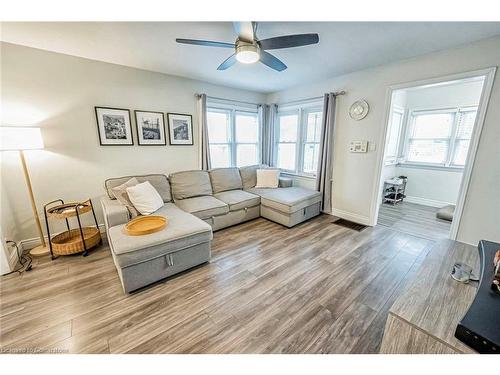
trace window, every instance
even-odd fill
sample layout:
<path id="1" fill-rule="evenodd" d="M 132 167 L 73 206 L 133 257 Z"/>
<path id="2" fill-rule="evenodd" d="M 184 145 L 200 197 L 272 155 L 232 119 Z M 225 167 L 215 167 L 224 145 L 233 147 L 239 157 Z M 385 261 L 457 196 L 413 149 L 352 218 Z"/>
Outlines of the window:
<path id="1" fill-rule="evenodd" d="M 387 139 L 387 143 L 385 155 L 386 161 L 385 159 L 386 164 L 392 164 L 396 163 L 399 155 L 399 148 L 400 136 L 403 123 L 404 115 L 404 108 L 394 107 L 392 110 L 389 125 Z"/>
<path id="2" fill-rule="evenodd" d="M 209 107 L 207 110 L 207 118 L 209 145 L 211 162 L 213 168 L 251 165 L 260 163 L 260 128 L 257 113 L 244 110 L 234 109 Z"/>
<path id="3" fill-rule="evenodd" d="M 209 144 L 211 163 L 213 168 L 227 167 L 232 165 L 231 158 L 231 137 L 230 124 L 231 112 L 228 110 L 223 110 L 211 109 L 207 111 L 207 119 Z"/>
<path id="4" fill-rule="evenodd" d="M 279 122 L 277 156 L 277 167 L 285 170 L 294 171 L 296 170 L 296 154 L 298 135 L 298 130 L 299 114 L 298 113 L 292 113 L 279 115 Z"/>
<path id="5" fill-rule="evenodd" d="M 457 134 L 455 140 L 453 158 L 452 156 L 451 164 L 457 166 L 464 166 L 466 161 L 467 156 L 473 129 L 475 122 L 477 111 L 475 110 L 465 110 L 458 113 L 458 126 Z"/>
<path id="6" fill-rule="evenodd" d="M 458 167 L 464 167 L 475 119 L 477 108 L 468 108 L 464 109 L 458 108 L 457 109 L 426 111 L 416 111 L 412 112 L 406 142 L 406 146 L 405 161 L 412 163 L 423 164 Z"/>
<path id="7" fill-rule="evenodd" d="M 310 175 L 316 175 L 319 156 L 319 145 L 321 133 L 322 110 L 316 106 L 306 106 L 293 109 L 280 111 L 278 115 L 278 122 L 276 138 L 276 167 L 295 174 Z"/>
<path id="8" fill-rule="evenodd" d="M 241 112 L 236 112 L 235 121 L 236 147 L 236 166 L 241 167 L 241 166 L 252 165 L 259 163 L 259 128 L 257 114 Z"/>

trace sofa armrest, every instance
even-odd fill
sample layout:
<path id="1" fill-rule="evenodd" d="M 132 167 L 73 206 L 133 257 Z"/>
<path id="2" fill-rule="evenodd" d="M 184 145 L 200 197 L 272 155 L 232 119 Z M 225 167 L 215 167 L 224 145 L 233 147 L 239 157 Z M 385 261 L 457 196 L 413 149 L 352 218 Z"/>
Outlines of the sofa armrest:
<path id="1" fill-rule="evenodd" d="M 278 186 L 282 188 L 292 187 L 293 183 L 293 181 L 291 178 L 285 177 L 279 177 L 279 184 Z"/>
<path id="2" fill-rule="evenodd" d="M 101 202 L 105 223 L 107 231 L 111 227 L 118 225 L 127 223 L 129 221 L 130 217 L 128 210 L 125 205 L 124 205 L 117 200 L 112 200 L 107 196 L 101 197 Z"/>

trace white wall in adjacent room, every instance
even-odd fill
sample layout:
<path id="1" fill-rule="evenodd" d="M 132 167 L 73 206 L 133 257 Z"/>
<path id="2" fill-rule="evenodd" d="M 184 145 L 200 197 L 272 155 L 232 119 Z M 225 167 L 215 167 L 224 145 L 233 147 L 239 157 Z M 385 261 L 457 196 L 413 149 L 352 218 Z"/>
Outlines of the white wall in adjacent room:
<path id="1" fill-rule="evenodd" d="M 408 177 L 405 193 L 408 197 L 407 201 L 437 207 L 442 207 L 449 204 L 456 204 L 458 196 L 461 180 L 463 175 L 462 170 L 445 170 L 417 168 L 401 166 L 395 167 L 395 175 L 400 176 L 402 175 Z"/>
<path id="2" fill-rule="evenodd" d="M 279 103 L 319 96 L 330 91 L 346 90 L 347 94 L 338 98 L 333 174 L 333 213 L 348 219 L 364 223 L 373 223 L 372 201 L 377 198 L 371 194 L 379 183 L 376 167 L 383 154 L 383 147 L 380 143 L 383 136 L 384 118 L 387 102 L 388 86 L 496 66 L 500 63 L 500 38 L 496 37 L 458 48 L 451 49 L 399 62 L 302 85 L 268 95 L 268 103 Z M 458 239 L 468 243 L 477 244 L 478 239 L 486 239 L 500 241 L 500 196 L 497 191 L 500 183 L 500 80 L 497 73 L 493 87 L 490 104 L 486 116 L 464 209 L 463 217 L 458 234 Z M 352 120 L 348 114 L 349 107 L 355 100 L 364 99 L 370 104 L 370 112 L 364 120 L 358 121 Z M 365 154 L 356 154 L 348 152 L 349 143 L 354 140 L 365 140 L 376 143 L 376 149 Z"/>
<path id="3" fill-rule="evenodd" d="M 98 221 L 102 223 L 99 197 L 104 193 L 103 184 L 107 177 L 152 173 L 170 173 L 175 171 L 199 168 L 199 145 L 195 93 L 205 92 L 209 95 L 258 103 L 266 99 L 262 94 L 218 86 L 198 81 L 34 49 L 6 43 L 1 43 L 1 97 L 2 125 L 28 125 L 41 127 L 46 150 L 26 152 L 26 156 L 40 213 L 42 203 L 58 198 L 70 201 L 92 198 L 97 209 Z M 37 237 L 18 152 L 3 152 L 1 158 L 2 228 L 4 235 L 15 240 L 20 240 Z M 173 112 L 193 115 L 194 146 L 137 146 L 133 110 L 157 111 L 166 113 Z M 135 146 L 99 146 L 94 106 L 102 106 L 124 108 L 131 110 Z"/>

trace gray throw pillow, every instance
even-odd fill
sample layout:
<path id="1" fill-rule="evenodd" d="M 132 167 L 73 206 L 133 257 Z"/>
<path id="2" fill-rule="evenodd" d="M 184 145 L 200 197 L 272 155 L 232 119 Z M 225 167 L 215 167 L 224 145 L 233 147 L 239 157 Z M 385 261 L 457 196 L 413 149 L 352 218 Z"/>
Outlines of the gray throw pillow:
<path id="1" fill-rule="evenodd" d="M 130 200 L 128 194 L 126 190 L 128 187 L 132 187 L 139 184 L 139 182 L 135 177 L 120 185 L 111 189 L 114 195 L 119 202 L 126 206 L 130 214 L 131 218 L 138 217 L 139 213 L 134 206 Z"/>

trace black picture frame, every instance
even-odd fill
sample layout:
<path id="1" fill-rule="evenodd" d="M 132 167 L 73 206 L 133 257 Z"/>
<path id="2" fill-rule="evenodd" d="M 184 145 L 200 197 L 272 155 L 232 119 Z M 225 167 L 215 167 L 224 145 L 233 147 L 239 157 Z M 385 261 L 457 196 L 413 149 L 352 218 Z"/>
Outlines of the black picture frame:
<path id="1" fill-rule="evenodd" d="M 188 114 L 176 113 L 167 113 L 167 119 L 169 132 L 169 145 L 176 146 L 190 146 L 194 145 L 194 140 L 192 119 L 192 115 Z M 184 117 L 188 121 L 186 130 L 187 130 L 188 139 L 180 140 L 175 138 L 173 125 L 173 121 L 182 119 L 180 118 Z"/>
<path id="2" fill-rule="evenodd" d="M 96 122 L 100 146 L 130 146 L 134 145 L 132 130 L 132 124 L 129 109 L 110 107 L 98 106 L 94 107 L 96 118 Z M 104 129 L 103 117 L 106 111 L 119 111 L 123 112 L 124 120 L 125 131 L 126 137 L 124 141 L 120 142 L 116 142 L 117 139 L 109 138 L 105 138 L 103 141 L 103 135 L 105 135 L 108 130 Z"/>
<path id="3" fill-rule="evenodd" d="M 152 111 L 138 110 L 134 110 L 134 114 L 136 125 L 136 129 L 137 141 L 138 145 L 143 146 L 165 146 L 167 143 L 167 136 L 164 118 L 164 113 L 162 112 Z M 161 129 L 163 129 L 163 141 L 160 143 L 140 143 L 145 141 L 144 140 L 139 131 L 140 125 L 139 126 L 138 116 L 137 118 L 138 113 L 149 113 L 154 114 L 161 115 L 161 124 L 160 135 L 161 133 Z M 141 126 L 141 133 L 142 131 L 142 124 Z"/>

